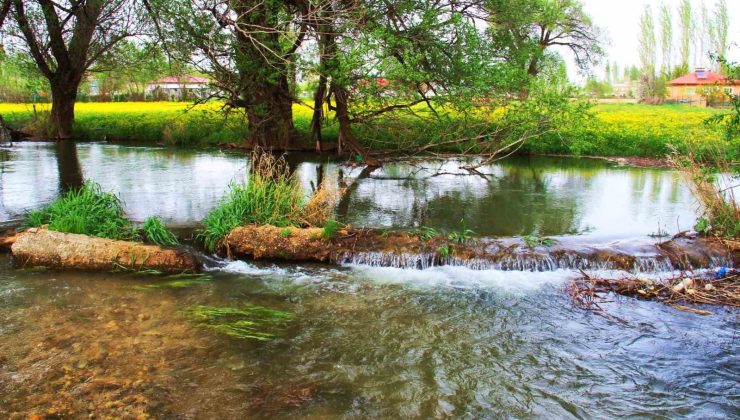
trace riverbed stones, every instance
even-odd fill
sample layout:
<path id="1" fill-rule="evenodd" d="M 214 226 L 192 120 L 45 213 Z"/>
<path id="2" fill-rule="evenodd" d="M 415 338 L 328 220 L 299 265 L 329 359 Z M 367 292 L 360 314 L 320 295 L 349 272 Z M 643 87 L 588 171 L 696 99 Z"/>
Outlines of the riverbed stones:
<path id="1" fill-rule="evenodd" d="M 40 266 L 65 270 L 102 271 L 124 270 L 137 271 L 151 270 L 164 273 L 198 272 L 199 267 L 196 258 L 190 253 L 182 249 L 157 246 L 134 242 L 105 239 L 76 234 L 63 233 L 42 229 L 29 229 L 18 236 L 11 248 L 15 264 L 20 267 L 35 267 Z"/>

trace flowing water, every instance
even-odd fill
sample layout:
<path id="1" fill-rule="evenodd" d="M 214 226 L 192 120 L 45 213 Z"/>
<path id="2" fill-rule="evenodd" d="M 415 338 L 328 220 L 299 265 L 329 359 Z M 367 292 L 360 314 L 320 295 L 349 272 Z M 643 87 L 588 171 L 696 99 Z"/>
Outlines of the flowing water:
<path id="1" fill-rule="evenodd" d="M 431 267 L 421 270 L 350 264 L 343 266 L 264 264 L 208 260 L 206 274 L 196 277 L 160 277 L 121 273 L 86 274 L 13 269 L 9 257 L 0 255 L 0 418 L 28 415 L 134 417 L 142 413 L 165 418 L 330 418 L 529 417 L 562 418 L 674 417 L 729 418 L 740 416 L 738 311 L 708 307 L 715 315 L 703 317 L 656 303 L 621 298 L 604 305 L 606 316 L 574 309 L 562 287 L 576 274 L 566 269 L 535 271 Z M 460 175 L 459 163 L 390 166 L 361 180 L 340 210 L 340 217 L 356 225 L 458 229 L 463 225 L 485 235 L 514 235 L 535 232 L 567 241 L 598 243 L 648 241 L 652 231 L 686 229 L 696 215 L 693 201 L 676 174 L 668 171 L 618 167 L 596 160 L 522 158 L 484 168 L 490 179 Z M 87 144 L 79 146 L 77 171 L 122 195 L 128 215 L 136 221 L 154 213 L 177 225 L 192 225 L 213 206 L 231 181 L 245 178 L 246 158 L 237 154 Z M 54 198 L 68 179 L 52 145 L 23 144 L 5 152 L 0 171 L 0 217 L 6 223 Z M 308 191 L 322 177 L 350 178 L 360 174 L 334 163 L 313 160 L 294 164 Z M 248 311 L 256 306 L 283 312 L 277 321 L 251 325 Z M 237 336 L 247 328 L 274 336 L 262 341 Z M 205 310 L 233 314 L 203 322 Z"/>

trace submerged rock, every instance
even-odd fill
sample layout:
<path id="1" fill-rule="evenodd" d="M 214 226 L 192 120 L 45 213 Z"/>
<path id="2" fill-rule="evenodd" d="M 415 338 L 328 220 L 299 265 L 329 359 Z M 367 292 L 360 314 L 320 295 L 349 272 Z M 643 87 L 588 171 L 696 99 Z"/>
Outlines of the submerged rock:
<path id="1" fill-rule="evenodd" d="M 193 272 L 198 271 L 199 266 L 194 255 L 181 249 L 161 247 L 134 242 L 105 239 L 76 234 L 63 233 L 41 229 L 32 228 L 19 235 L 11 248 L 15 264 L 22 267 L 42 266 L 56 269 L 94 271 L 128 270 L 137 271 L 151 270 L 164 273 L 179 273 L 189 271 Z"/>

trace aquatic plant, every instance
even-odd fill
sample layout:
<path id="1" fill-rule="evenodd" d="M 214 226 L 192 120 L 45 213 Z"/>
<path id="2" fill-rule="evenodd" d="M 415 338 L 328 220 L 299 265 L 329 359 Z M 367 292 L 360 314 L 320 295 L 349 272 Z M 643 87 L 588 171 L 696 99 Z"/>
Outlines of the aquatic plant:
<path id="1" fill-rule="evenodd" d="M 200 305 L 189 308 L 188 314 L 193 321 L 202 326 L 209 328 L 226 335 L 243 339 L 252 339 L 260 341 L 266 341 L 275 337 L 275 333 L 268 331 L 284 324 L 292 318 L 292 313 L 256 305 L 248 305 L 240 308 L 230 307 L 217 307 Z"/>
<path id="2" fill-rule="evenodd" d="M 335 220 L 331 219 L 324 224 L 322 232 L 322 237 L 326 239 L 333 239 L 337 235 L 338 231 L 342 228 L 342 224 Z"/>
<path id="3" fill-rule="evenodd" d="M 29 212 L 23 224 L 23 228 L 36 227 L 47 225 L 50 230 L 67 233 L 73 233 L 112 239 L 130 239 L 133 235 L 133 230 L 129 221 L 125 218 L 120 199 L 115 194 L 103 191 L 100 185 L 92 181 L 88 180 L 78 189 L 71 190 L 44 208 Z"/>
<path id="4" fill-rule="evenodd" d="M 177 237 L 165 226 L 159 218 L 155 216 L 151 216 L 144 221 L 141 229 L 146 240 L 159 245 L 165 246 L 169 245 L 171 246 L 180 244 Z"/>
<path id="5" fill-rule="evenodd" d="M 303 208 L 303 192 L 300 185 L 290 172 L 284 157 L 276 158 L 268 153 L 257 151 L 252 154 L 252 168 L 247 184 L 232 183 L 227 194 L 203 220 L 204 228 L 196 234 L 209 251 L 215 251 L 225 236 L 236 227 L 246 224 L 266 224 L 283 227 L 299 225 L 301 221 L 301 212 Z"/>
<path id="6" fill-rule="evenodd" d="M 142 286 L 137 286 L 133 289 L 140 290 L 147 290 L 167 288 L 171 288 L 175 289 L 191 287 L 192 286 L 199 285 L 212 280 L 212 276 L 198 273 L 199 274 L 183 274 L 168 276 L 162 281 Z"/>

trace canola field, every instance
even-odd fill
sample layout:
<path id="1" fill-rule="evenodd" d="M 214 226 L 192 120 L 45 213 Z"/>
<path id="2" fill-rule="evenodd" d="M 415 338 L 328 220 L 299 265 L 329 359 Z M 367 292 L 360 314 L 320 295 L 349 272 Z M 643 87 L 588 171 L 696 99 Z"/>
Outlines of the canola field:
<path id="1" fill-rule="evenodd" d="M 584 125 L 559 127 L 556 131 L 529 142 L 523 150 L 532 153 L 615 156 L 663 157 L 673 149 L 683 152 L 690 150 L 701 155 L 715 155 L 718 151 L 731 160 L 740 160 L 740 143 L 723 138 L 718 130 L 703 124 L 707 118 L 719 111 L 705 108 L 674 105 L 605 104 L 596 106 L 590 111 L 592 115 Z M 225 117 L 220 102 L 194 106 L 190 103 L 166 102 L 124 102 L 120 103 L 77 103 L 76 108 L 75 136 L 82 139 L 124 141 L 200 147 L 242 142 L 246 135 L 246 121 L 243 113 L 233 112 Z M 381 118 L 370 127 L 358 126 L 355 131 L 357 138 L 371 148 L 393 149 L 395 144 L 419 144 L 435 141 L 434 131 L 442 128 L 410 121 L 406 128 L 399 126 L 398 121 L 386 125 Z M 8 123 L 17 128 L 38 132 L 48 118 L 49 104 L 0 104 L 0 113 Z M 306 106 L 294 105 L 294 125 L 307 138 L 312 111 Z M 328 118 L 323 138 L 327 141 L 336 141 L 336 128 Z"/>

